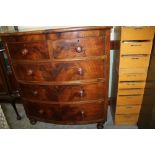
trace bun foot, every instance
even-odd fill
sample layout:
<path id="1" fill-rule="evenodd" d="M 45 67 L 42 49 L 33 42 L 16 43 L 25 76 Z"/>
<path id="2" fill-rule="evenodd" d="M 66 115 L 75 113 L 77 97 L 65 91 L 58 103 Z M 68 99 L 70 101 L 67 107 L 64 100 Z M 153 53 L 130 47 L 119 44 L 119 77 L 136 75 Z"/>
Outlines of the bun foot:
<path id="1" fill-rule="evenodd" d="M 38 122 L 36 120 L 32 119 L 30 119 L 30 123 L 33 125 L 34 125 Z"/>
<path id="2" fill-rule="evenodd" d="M 104 123 L 100 123 L 102 122 L 98 123 L 97 124 L 97 129 L 103 129 L 104 127 Z"/>

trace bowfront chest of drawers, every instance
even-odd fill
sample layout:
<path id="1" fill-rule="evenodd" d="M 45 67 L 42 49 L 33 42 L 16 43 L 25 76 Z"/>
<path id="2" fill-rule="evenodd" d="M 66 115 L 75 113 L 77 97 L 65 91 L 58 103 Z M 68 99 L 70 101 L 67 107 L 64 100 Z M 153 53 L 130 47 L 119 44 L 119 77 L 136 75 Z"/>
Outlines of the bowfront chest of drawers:
<path id="1" fill-rule="evenodd" d="M 81 27 L 79 28 L 72 28 L 58 29 L 28 32 L 20 32 L 9 34 L 5 34 L 1 36 L 7 51 L 17 80 L 20 85 L 20 91 L 26 113 L 32 124 L 34 124 L 38 121 L 49 122 L 61 124 L 79 124 L 98 123 L 97 127 L 101 129 L 107 118 L 108 94 L 109 68 L 110 33 L 110 27 Z"/>

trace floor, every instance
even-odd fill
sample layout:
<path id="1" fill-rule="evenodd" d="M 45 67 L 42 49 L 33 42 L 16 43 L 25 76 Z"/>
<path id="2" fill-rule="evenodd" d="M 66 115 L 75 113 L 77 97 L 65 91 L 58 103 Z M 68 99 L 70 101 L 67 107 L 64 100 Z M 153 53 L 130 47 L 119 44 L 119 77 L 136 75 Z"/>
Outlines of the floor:
<path id="1" fill-rule="evenodd" d="M 22 119 L 17 121 L 15 113 L 11 105 L 9 104 L 3 104 L 2 107 L 6 118 L 8 122 L 9 127 L 13 129 L 96 129 L 96 124 L 82 125 L 58 125 L 47 123 L 39 122 L 38 121 L 36 125 L 31 125 L 27 117 L 26 116 L 24 109 L 22 104 L 17 104 L 17 107 L 19 112 L 22 117 Z M 108 119 L 106 123 L 105 124 L 104 128 L 107 129 L 137 129 L 137 126 L 119 126 L 115 126 L 113 123 L 110 111 L 110 109 L 108 109 Z"/>

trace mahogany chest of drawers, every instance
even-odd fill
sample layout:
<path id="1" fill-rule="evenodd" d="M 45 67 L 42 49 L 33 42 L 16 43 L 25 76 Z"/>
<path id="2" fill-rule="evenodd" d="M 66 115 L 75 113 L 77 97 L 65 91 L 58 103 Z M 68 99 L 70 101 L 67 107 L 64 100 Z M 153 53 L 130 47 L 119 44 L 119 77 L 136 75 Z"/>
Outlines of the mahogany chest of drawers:
<path id="1" fill-rule="evenodd" d="M 110 27 L 79 27 L 77 28 L 54 29 L 38 31 L 26 32 L 19 32 L 1 35 L 2 39 L 4 43 L 17 80 L 20 86 L 20 91 L 26 113 L 32 124 L 34 124 L 38 121 L 48 122 L 60 124 L 79 124 L 98 123 L 97 128 L 103 128 L 103 125 L 107 118 L 108 94 L 109 68 L 110 33 Z"/>

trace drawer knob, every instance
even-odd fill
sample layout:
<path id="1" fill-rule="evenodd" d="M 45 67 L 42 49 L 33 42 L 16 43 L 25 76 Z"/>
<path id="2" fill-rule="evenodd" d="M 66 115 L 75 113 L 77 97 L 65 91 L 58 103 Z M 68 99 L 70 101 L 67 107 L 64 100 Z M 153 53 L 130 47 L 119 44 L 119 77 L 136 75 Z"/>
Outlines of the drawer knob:
<path id="1" fill-rule="evenodd" d="M 81 90 L 79 91 L 80 97 L 84 97 L 84 90 Z"/>
<path id="2" fill-rule="evenodd" d="M 40 114 L 43 114 L 44 112 L 41 108 L 39 111 Z"/>
<path id="3" fill-rule="evenodd" d="M 83 69 L 82 68 L 78 68 L 78 71 L 79 75 L 83 75 Z"/>
<path id="4" fill-rule="evenodd" d="M 81 111 L 82 119 L 84 119 L 85 115 L 84 111 Z"/>
<path id="5" fill-rule="evenodd" d="M 74 49 L 76 49 L 76 52 L 81 53 L 83 51 L 82 48 L 83 47 L 78 46 Z"/>
<path id="6" fill-rule="evenodd" d="M 28 74 L 29 76 L 33 74 L 33 70 L 29 69 L 27 72 L 27 76 Z"/>
<path id="7" fill-rule="evenodd" d="M 24 49 L 23 49 L 21 53 L 23 54 L 21 55 L 27 55 L 28 51 L 26 48 Z"/>
<path id="8" fill-rule="evenodd" d="M 33 94 L 36 95 L 38 94 L 38 91 L 33 91 Z"/>

